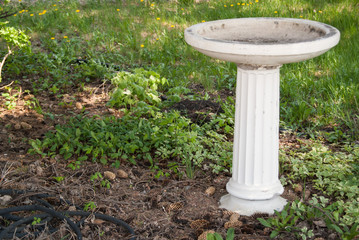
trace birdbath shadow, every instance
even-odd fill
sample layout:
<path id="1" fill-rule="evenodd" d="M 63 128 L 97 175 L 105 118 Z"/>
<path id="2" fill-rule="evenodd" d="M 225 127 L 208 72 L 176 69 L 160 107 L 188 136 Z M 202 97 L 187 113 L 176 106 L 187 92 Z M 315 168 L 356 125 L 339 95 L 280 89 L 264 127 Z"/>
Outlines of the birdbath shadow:
<path id="1" fill-rule="evenodd" d="M 220 207 L 248 216 L 258 213 L 264 213 L 273 214 L 274 210 L 281 211 L 286 204 L 286 200 L 279 196 L 285 191 L 279 180 L 279 88 L 280 81 L 279 70 L 282 64 L 303 61 L 321 55 L 336 45 L 340 38 L 340 33 L 336 28 L 323 23 L 301 19 L 279 18 L 239 18 L 213 21 L 193 25 L 185 30 L 185 39 L 187 43 L 200 52 L 211 57 L 226 61 L 237 63 L 237 75 L 234 136 L 232 172 L 232 176 L 226 186 L 228 193 L 220 199 Z"/>

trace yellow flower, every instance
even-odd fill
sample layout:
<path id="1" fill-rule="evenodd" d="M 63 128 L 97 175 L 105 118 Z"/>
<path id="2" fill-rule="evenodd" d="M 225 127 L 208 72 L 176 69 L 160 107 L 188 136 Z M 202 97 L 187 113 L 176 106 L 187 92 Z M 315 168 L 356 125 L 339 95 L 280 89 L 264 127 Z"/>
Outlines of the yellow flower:
<path id="1" fill-rule="evenodd" d="M 15 16 L 17 16 L 17 14 L 12 15 Z"/>
<path id="2" fill-rule="evenodd" d="M 144 0 L 141 0 L 142 3 Z"/>
<path id="3" fill-rule="evenodd" d="M 258 1 L 260 0 L 255 0 L 256 3 L 260 2 Z"/>
<path id="4" fill-rule="evenodd" d="M 203 24 L 205 21 L 206 20 L 202 20 Z"/>
<path id="5" fill-rule="evenodd" d="M 242 5 L 245 5 L 245 3 L 242 3 Z"/>
<path id="6" fill-rule="evenodd" d="M 156 20 L 160 20 L 159 16 L 158 18 L 157 16 Z"/>
<path id="7" fill-rule="evenodd" d="M 120 11 L 120 9 L 115 9 L 118 11 Z"/>
<path id="8" fill-rule="evenodd" d="M 172 25 L 169 27 L 173 28 L 176 26 Z"/>
<path id="9" fill-rule="evenodd" d="M 65 39 L 66 39 L 69 37 L 67 36 L 62 37 Z"/>
<path id="10" fill-rule="evenodd" d="M 279 13 L 276 11 L 274 11 L 274 13 Z"/>
<path id="11" fill-rule="evenodd" d="M 54 4 L 53 7 L 54 5 L 54 7 L 58 5 Z"/>
<path id="12" fill-rule="evenodd" d="M 56 11 L 59 9 L 54 9 Z"/>
<path id="13" fill-rule="evenodd" d="M 242 4 L 238 3 L 237 3 L 238 6 Z"/>
<path id="14" fill-rule="evenodd" d="M 76 10 L 77 13 L 81 11 L 80 10 Z"/>
<path id="15" fill-rule="evenodd" d="M 229 6 L 233 7 L 235 5 L 232 4 Z"/>
<path id="16" fill-rule="evenodd" d="M 320 13 L 322 13 L 322 11 L 317 11 Z"/>
<path id="17" fill-rule="evenodd" d="M 303 18 L 303 16 L 300 16 L 300 18 Z"/>
<path id="18" fill-rule="evenodd" d="M 30 14 L 30 16 L 34 16 L 34 14 Z"/>
<path id="19" fill-rule="evenodd" d="M 181 8 L 182 12 L 184 9 L 185 8 Z"/>
<path id="20" fill-rule="evenodd" d="M 139 46 L 142 48 L 144 48 L 144 45 L 142 44 Z"/>
<path id="21" fill-rule="evenodd" d="M 28 12 L 28 10 L 25 10 L 25 12 Z"/>
<path id="22" fill-rule="evenodd" d="M 155 4 L 153 3 L 152 2 L 151 7 L 154 7 Z"/>
<path id="23" fill-rule="evenodd" d="M 156 38 L 157 42 L 159 39 L 160 38 Z"/>
<path id="24" fill-rule="evenodd" d="M 39 15 L 43 15 L 43 13 L 39 13 Z"/>
<path id="25" fill-rule="evenodd" d="M 56 38 L 52 37 L 51 36 L 51 40 L 54 40 Z"/>
<path id="26" fill-rule="evenodd" d="M 45 14 L 47 11 L 48 10 L 43 10 L 43 14 Z"/>
<path id="27" fill-rule="evenodd" d="M 66 42 L 70 42 L 68 39 Z"/>
<path id="28" fill-rule="evenodd" d="M 227 5 L 224 5 L 224 7 L 227 7 Z"/>

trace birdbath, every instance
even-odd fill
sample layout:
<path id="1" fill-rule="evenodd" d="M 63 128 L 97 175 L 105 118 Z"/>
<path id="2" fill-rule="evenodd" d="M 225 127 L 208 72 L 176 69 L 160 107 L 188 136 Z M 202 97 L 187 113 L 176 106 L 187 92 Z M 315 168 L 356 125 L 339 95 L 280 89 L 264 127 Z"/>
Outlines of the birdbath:
<path id="1" fill-rule="evenodd" d="M 237 75 L 234 138 L 232 172 L 232 176 L 226 186 L 228 193 L 220 199 L 220 207 L 248 216 L 257 213 L 264 213 L 273 214 L 274 210 L 281 211 L 286 204 L 286 200 L 279 196 L 285 191 L 279 179 L 279 98 L 280 74 L 279 70 L 282 64 L 303 61 L 321 55 L 336 45 L 340 38 L 340 32 L 334 27 L 318 22 L 300 19 L 280 18 L 239 18 L 213 21 L 193 25 L 185 30 L 185 38 L 186 42 L 200 52 L 211 57 L 226 61 L 237 63 Z"/>

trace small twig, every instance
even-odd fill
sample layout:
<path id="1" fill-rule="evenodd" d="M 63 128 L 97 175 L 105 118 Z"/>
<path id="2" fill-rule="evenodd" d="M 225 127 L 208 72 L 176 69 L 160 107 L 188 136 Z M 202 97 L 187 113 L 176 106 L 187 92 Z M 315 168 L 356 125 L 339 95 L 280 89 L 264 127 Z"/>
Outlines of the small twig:
<path id="1" fill-rule="evenodd" d="M 6 59 L 7 59 L 8 56 L 12 54 L 12 52 L 9 46 L 7 46 L 8 48 L 8 53 L 4 56 L 2 61 L 0 65 L 0 81 L 2 78 L 2 74 L 1 76 L 2 72 L 2 69 Z"/>
<path id="2" fill-rule="evenodd" d="M 1 90 L 12 85 L 14 82 L 13 80 L 11 83 L 4 86 L 0 87 L 0 91 Z"/>

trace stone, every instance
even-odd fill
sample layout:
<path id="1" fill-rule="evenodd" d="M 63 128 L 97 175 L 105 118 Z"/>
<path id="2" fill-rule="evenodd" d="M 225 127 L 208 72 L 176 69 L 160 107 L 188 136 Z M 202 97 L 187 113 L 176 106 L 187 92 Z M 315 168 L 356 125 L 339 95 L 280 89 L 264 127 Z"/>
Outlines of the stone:
<path id="1" fill-rule="evenodd" d="M 205 192 L 206 195 L 211 196 L 215 193 L 216 190 L 215 187 L 211 186 L 212 187 L 207 188 Z"/>
<path id="2" fill-rule="evenodd" d="M 75 102 L 77 103 L 75 105 L 78 110 L 82 110 L 83 109 L 83 105 L 79 102 Z"/>
<path id="3" fill-rule="evenodd" d="M 21 122 L 20 124 L 23 129 L 27 130 L 32 129 L 32 126 L 29 124 L 25 122 Z"/>
<path id="4" fill-rule="evenodd" d="M 12 200 L 12 197 L 9 195 L 5 195 L 1 197 L 0 198 L 0 205 L 5 206 Z"/>
<path id="5" fill-rule="evenodd" d="M 117 177 L 116 176 L 113 172 L 109 171 L 105 171 L 104 174 L 104 178 L 109 180 L 113 180 Z"/>
<path id="6" fill-rule="evenodd" d="M 120 178 L 124 179 L 128 178 L 128 173 L 127 173 L 123 170 L 122 169 L 118 169 L 117 172 L 117 176 Z"/>

